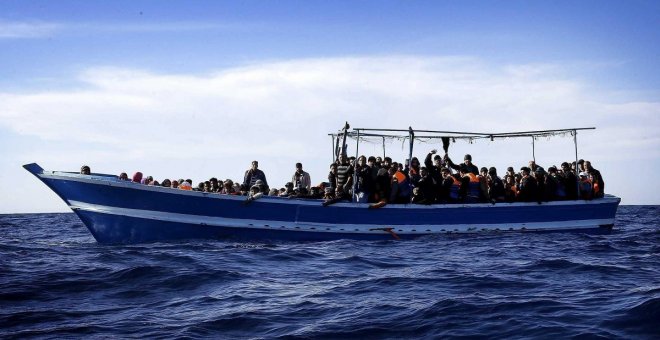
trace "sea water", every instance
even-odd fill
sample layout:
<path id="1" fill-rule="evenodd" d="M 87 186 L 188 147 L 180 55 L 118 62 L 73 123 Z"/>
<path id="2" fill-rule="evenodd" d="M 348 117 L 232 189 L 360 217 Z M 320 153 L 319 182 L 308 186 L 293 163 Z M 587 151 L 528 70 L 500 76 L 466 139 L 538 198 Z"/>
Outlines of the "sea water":
<path id="1" fill-rule="evenodd" d="M 660 338 L 660 206 L 620 206 L 614 231 L 610 235 L 507 233 L 486 235 L 436 236 L 407 241 L 258 242 L 248 243 L 200 240 L 132 245 L 98 245 L 73 213 L 0 215 L 0 338 L 108 337 L 113 338 L 191 337 L 226 338 L 377 338 L 493 337 L 504 338 L 531 337 L 562 338 L 571 337 Z"/>

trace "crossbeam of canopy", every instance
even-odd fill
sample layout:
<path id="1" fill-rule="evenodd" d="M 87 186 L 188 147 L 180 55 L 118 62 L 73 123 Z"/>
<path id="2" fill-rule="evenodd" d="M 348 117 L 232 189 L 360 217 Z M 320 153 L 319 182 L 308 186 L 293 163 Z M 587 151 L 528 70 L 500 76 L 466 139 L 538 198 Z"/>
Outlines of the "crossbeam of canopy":
<path id="1" fill-rule="evenodd" d="M 565 134 L 582 130 L 594 130 L 596 127 L 584 127 L 582 128 L 574 128 L 547 130 L 524 131 L 516 132 L 492 133 L 470 132 L 446 131 L 425 130 L 405 129 L 382 129 L 360 128 L 354 128 L 353 131 L 349 131 L 347 136 L 352 137 L 357 136 L 358 132 L 361 137 L 374 137 L 397 138 L 408 138 L 410 132 L 417 133 L 425 133 L 431 135 L 415 136 L 415 138 L 441 138 L 443 137 L 467 139 L 482 138 L 501 138 L 524 137 L 542 137 Z M 402 132 L 407 133 L 404 135 L 400 134 L 378 133 L 379 132 Z M 339 132 L 329 135 L 337 137 L 343 133 Z"/>

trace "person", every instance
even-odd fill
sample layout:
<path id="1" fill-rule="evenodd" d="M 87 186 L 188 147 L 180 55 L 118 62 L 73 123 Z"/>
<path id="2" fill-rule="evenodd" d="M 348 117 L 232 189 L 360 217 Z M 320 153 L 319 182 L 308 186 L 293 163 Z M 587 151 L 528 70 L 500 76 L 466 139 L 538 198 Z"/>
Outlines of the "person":
<path id="1" fill-rule="evenodd" d="M 421 177 L 420 172 L 420 163 L 417 157 L 413 157 L 410 162 L 406 162 L 405 167 L 403 172 L 410 181 L 411 185 L 416 188 L 418 181 L 419 181 Z"/>
<path id="2" fill-rule="evenodd" d="M 203 182 L 199 182 L 197 186 L 198 187 L 193 188 L 193 191 L 202 192 L 206 191 L 205 190 L 205 183 Z"/>
<path id="3" fill-rule="evenodd" d="M 484 167 L 483 166 L 480 170 L 479 174 L 477 177 L 479 181 L 479 187 L 480 191 L 479 200 L 481 202 L 491 202 L 491 199 L 489 194 L 488 177 L 488 168 Z"/>
<path id="4" fill-rule="evenodd" d="M 431 204 L 429 203 L 428 203 L 419 187 L 415 187 L 412 191 L 412 195 L 410 203 L 415 204 Z"/>
<path id="5" fill-rule="evenodd" d="M 219 191 L 221 187 L 216 177 L 213 177 L 208 180 L 209 184 L 208 192 L 214 192 L 214 193 Z"/>
<path id="6" fill-rule="evenodd" d="M 419 195 L 421 195 L 422 199 L 419 203 L 424 204 L 433 204 L 436 200 L 436 189 L 437 187 L 434 179 L 430 176 L 429 172 L 426 167 L 421 167 L 419 171 L 420 171 L 420 177 L 415 188 L 415 189 L 419 189 Z"/>
<path id="7" fill-rule="evenodd" d="M 338 158 L 337 168 L 336 175 L 336 186 L 335 191 L 336 193 L 338 188 L 342 193 L 341 198 L 344 198 L 344 194 L 348 195 L 352 185 L 354 168 L 349 164 L 348 160 L 344 154 L 340 154 Z"/>
<path id="8" fill-rule="evenodd" d="M 334 189 L 337 187 L 337 180 L 336 182 L 337 176 L 337 165 L 336 163 L 332 163 L 331 165 L 330 163 L 330 168 L 328 176 L 329 187 L 331 187 L 334 193 Z"/>
<path id="9" fill-rule="evenodd" d="M 91 174 L 91 170 L 89 166 L 85 165 L 83 165 L 80 170 L 80 174 L 86 175 L 90 175 Z"/>
<path id="10" fill-rule="evenodd" d="M 436 154 L 438 150 L 434 149 L 427 154 L 424 163 L 425 167 L 426 167 L 430 177 L 432 178 L 434 182 L 436 195 L 435 200 L 437 201 L 439 198 L 438 193 L 440 193 L 443 180 L 442 171 L 443 167 L 442 164 L 442 160 L 441 156 Z M 433 156 L 433 161 L 431 160 Z"/>
<path id="11" fill-rule="evenodd" d="M 171 188 L 175 188 L 174 189 L 178 188 L 179 184 L 180 183 L 176 180 L 173 180 L 171 183 Z"/>
<path id="12" fill-rule="evenodd" d="M 404 204 L 410 202 L 411 190 L 410 181 L 405 175 L 401 169 L 400 171 L 399 163 L 394 162 L 388 172 L 390 176 L 391 185 L 391 189 L 388 202 L 393 203 Z"/>
<path id="13" fill-rule="evenodd" d="M 578 180 L 575 173 L 571 169 L 571 167 L 568 162 L 564 162 L 561 164 L 562 172 L 562 177 L 561 179 L 566 191 L 566 200 L 576 200 L 578 197 Z"/>
<path id="14" fill-rule="evenodd" d="M 453 176 L 447 167 L 441 169 L 442 178 L 442 182 L 438 194 L 438 202 L 444 204 L 457 202 L 459 198 L 460 184 L 461 184 L 460 180 Z"/>
<path id="15" fill-rule="evenodd" d="M 230 179 L 228 179 L 223 182 L 223 187 L 221 191 L 219 192 L 222 194 L 231 195 L 235 195 L 234 184 L 232 180 Z"/>
<path id="16" fill-rule="evenodd" d="M 389 172 L 391 168 L 391 159 L 386 156 L 381 164 L 381 168 L 378 170 L 375 182 L 375 190 L 372 200 L 375 204 L 374 207 L 381 207 L 388 203 L 391 191 L 391 175 Z"/>
<path id="17" fill-rule="evenodd" d="M 255 186 L 259 187 L 260 191 L 263 195 L 267 195 L 269 192 L 269 187 L 261 180 L 257 180 L 254 186 Z"/>
<path id="18" fill-rule="evenodd" d="M 266 178 L 265 173 L 258 168 L 258 161 L 254 160 L 251 164 L 251 168 L 246 171 L 244 177 L 243 185 L 249 188 L 251 188 L 255 185 L 258 180 L 261 180 L 263 185 L 265 186 L 265 192 L 268 193 L 268 184 Z"/>
<path id="19" fill-rule="evenodd" d="M 537 201 L 537 195 L 538 193 L 536 180 L 530 175 L 530 169 L 527 167 L 523 167 L 520 169 L 521 177 L 520 182 L 517 189 L 518 191 L 518 200 L 522 202 L 532 202 Z"/>
<path id="20" fill-rule="evenodd" d="M 559 174 L 558 169 L 554 166 L 548 167 L 548 175 L 546 178 L 546 185 L 547 191 L 551 191 L 554 185 L 554 192 L 551 198 L 553 200 L 565 200 L 567 196 L 564 180 Z"/>
<path id="21" fill-rule="evenodd" d="M 459 192 L 459 201 L 466 203 L 475 203 L 479 202 L 481 195 L 481 186 L 479 178 L 473 173 L 469 171 L 469 167 L 465 164 L 461 164 L 459 167 L 460 183 L 461 181 Z"/>
<path id="22" fill-rule="evenodd" d="M 255 185 L 251 187 L 248 193 L 248 198 L 242 204 L 247 205 L 256 200 L 260 198 L 265 194 L 261 191 L 260 186 L 255 184 Z"/>
<path id="23" fill-rule="evenodd" d="M 479 174 L 479 169 L 476 165 L 472 163 L 472 157 L 469 153 L 464 156 L 464 163 L 459 165 L 453 163 L 451 159 L 449 158 L 448 154 L 445 154 L 444 159 L 446 163 L 449 167 L 458 171 L 460 171 L 461 166 L 464 165 L 466 168 L 467 173 L 471 173 L 476 176 Z"/>
<path id="24" fill-rule="evenodd" d="M 367 203 L 372 192 L 373 192 L 374 182 L 372 178 L 372 170 L 369 165 L 366 164 L 366 156 L 361 156 L 357 159 L 357 163 L 355 169 L 356 181 L 353 196 L 353 201 L 359 203 Z"/>
<path id="25" fill-rule="evenodd" d="M 172 185 L 171 181 L 169 181 L 171 180 L 166 178 L 166 180 L 165 178 L 161 184 L 162 187 L 171 187 Z"/>
<path id="26" fill-rule="evenodd" d="M 535 173 L 540 169 L 542 173 L 546 174 L 545 173 L 545 169 L 542 167 L 536 164 L 534 160 L 530 160 L 529 163 L 529 168 L 531 169 L 531 173 Z"/>
<path id="27" fill-rule="evenodd" d="M 309 173 L 305 172 L 301 163 L 299 162 L 295 164 L 296 170 L 292 177 L 292 182 L 295 188 L 304 188 L 309 191 L 311 187 L 311 179 Z"/>
<path id="28" fill-rule="evenodd" d="M 515 202 L 517 198 L 518 193 L 517 188 L 517 184 L 515 178 L 515 176 L 507 176 L 506 175 L 504 184 L 505 192 L 505 201 L 509 203 Z"/>
<path id="29" fill-rule="evenodd" d="M 587 200 L 591 200 L 593 197 L 593 184 L 590 176 L 585 172 L 580 172 L 579 175 L 579 179 L 580 199 Z"/>
<path id="30" fill-rule="evenodd" d="M 144 175 L 140 172 L 135 172 L 132 178 L 132 182 L 137 183 L 141 183 L 143 176 Z"/>
<path id="31" fill-rule="evenodd" d="M 179 185 L 179 189 L 184 190 L 192 190 L 192 185 L 188 181 L 184 181 Z"/>
<path id="32" fill-rule="evenodd" d="M 128 173 L 122 172 L 119 176 L 119 180 L 127 181 L 129 180 L 127 174 Z"/>
<path id="33" fill-rule="evenodd" d="M 487 180 L 488 188 L 488 192 L 491 202 L 505 202 L 505 189 L 504 184 L 501 178 L 497 175 L 497 171 L 495 167 L 490 167 L 488 170 Z"/>
<path id="34" fill-rule="evenodd" d="M 351 199 L 347 192 L 348 191 L 343 190 L 342 187 L 338 186 L 334 191 L 334 197 L 330 198 L 326 200 L 321 204 L 324 206 L 329 206 L 329 205 L 343 201 L 350 201 Z M 327 192 L 326 191 L 326 197 L 332 197 L 327 194 Z"/>
<path id="35" fill-rule="evenodd" d="M 600 198 L 604 197 L 604 185 L 605 187 L 604 181 L 600 172 L 593 167 L 590 161 L 584 161 L 584 167 L 586 172 L 589 176 L 593 185 L 593 198 Z"/>
<path id="36" fill-rule="evenodd" d="M 547 192 L 548 188 L 546 188 L 546 175 L 545 171 L 541 166 L 537 166 L 535 171 L 531 173 L 536 181 L 537 185 L 537 198 L 538 202 L 545 201 L 547 197 L 552 195 Z M 554 187 L 550 189 L 553 191 L 556 189 Z"/>
<path id="37" fill-rule="evenodd" d="M 294 185 L 292 182 L 288 182 L 285 184 L 285 188 L 284 192 L 277 194 L 281 197 L 287 197 L 293 194 L 294 192 Z"/>
<path id="38" fill-rule="evenodd" d="M 322 199 L 325 200 L 330 200 L 334 199 L 334 188 L 329 186 L 323 189 L 323 194 Z"/>

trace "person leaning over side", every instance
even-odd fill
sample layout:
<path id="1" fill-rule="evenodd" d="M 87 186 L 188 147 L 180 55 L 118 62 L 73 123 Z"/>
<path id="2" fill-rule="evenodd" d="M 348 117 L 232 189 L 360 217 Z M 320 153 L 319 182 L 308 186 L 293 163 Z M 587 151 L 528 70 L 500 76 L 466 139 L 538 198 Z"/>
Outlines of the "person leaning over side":
<path id="1" fill-rule="evenodd" d="M 268 192 L 268 186 L 266 178 L 265 173 L 258 168 L 258 161 L 254 160 L 251 164 L 251 168 L 246 171 L 244 177 L 243 185 L 250 189 L 255 185 L 258 180 L 262 180 L 262 184 L 265 188 L 266 192 Z"/>

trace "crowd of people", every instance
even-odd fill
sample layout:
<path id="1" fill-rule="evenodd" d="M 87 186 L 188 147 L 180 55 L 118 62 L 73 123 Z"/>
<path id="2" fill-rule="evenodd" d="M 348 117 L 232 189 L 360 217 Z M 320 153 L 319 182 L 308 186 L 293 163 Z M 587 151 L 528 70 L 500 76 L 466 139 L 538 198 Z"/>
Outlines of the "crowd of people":
<path id="1" fill-rule="evenodd" d="M 247 203 L 266 195 L 293 198 L 322 199 L 324 205 L 345 201 L 368 203 L 375 208 L 388 204 L 441 204 L 464 203 L 535 202 L 601 198 L 604 194 L 604 182 L 600 172 L 593 167 L 590 161 L 563 162 L 560 167 L 551 166 L 546 169 L 532 161 L 517 172 L 510 166 L 502 178 L 495 167 L 477 167 L 472 161 L 471 155 L 466 154 L 462 163 L 455 164 L 448 155 L 440 156 L 435 149 L 426 155 L 423 166 L 417 157 L 403 163 L 394 162 L 388 157 L 348 157 L 342 153 L 330 166 L 327 180 L 313 187 L 309 173 L 305 172 L 301 163 L 296 163 L 292 179 L 279 189 L 269 187 L 265 173 L 260 169 L 256 160 L 252 162 L 251 167 L 246 171 L 242 182 L 212 178 L 195 186 L 190 179 L 164 180 L 160 182 L 137 171 L 130 179 L 126 173 L 119 174 L 118 179 L 147 185 L 220 194 L 247 196 Z M 81 174 L 91 174 L 90 168 L 86 165 L 81 168 Z"/>

